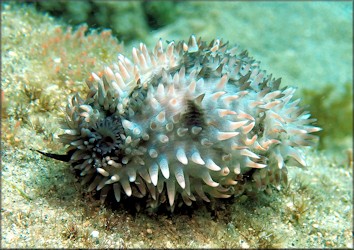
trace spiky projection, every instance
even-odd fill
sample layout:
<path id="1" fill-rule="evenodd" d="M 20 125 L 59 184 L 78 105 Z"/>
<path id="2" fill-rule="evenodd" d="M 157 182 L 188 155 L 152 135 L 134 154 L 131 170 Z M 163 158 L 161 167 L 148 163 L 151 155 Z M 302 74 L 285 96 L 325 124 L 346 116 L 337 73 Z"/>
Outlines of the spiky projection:
<path id="1" fill-rule="evenodd" d="M 150 52 L 143 43 L 132 51 L 132 61 L 122 55 L 118 55 L 118 62 L 111 67 L 107 67 L 98 75 L 93 73 L 87 81 L 90 91 L 86 99 L 82 99 L 78 94 L 69 99 L 66 109 L 65 133 L 59 137 L 72 154 L 69 162 L 81 173 L 83 184 L 88 183 L 88 191 L 99 190 L 103 202 L 111 189 L 117 202 L 126 197 L 147 197 L 148 206 L 156 206 L 167 201 L 173 209 L 177 201 L 190 205 L 199 198 L 208 202 L 213 198 L 225 198 L 248 191 L 269 190 L 270 185 L 278 185 L 287 180 L 287 172 L 286 165 L 306 165 L 300 146 L 310 146 L 316 137 L 308 133 L 319 131 L 319 128 L 309 125 L 314 121 L 307 112 L 297 106 L 300 100 L 292 100 L 295 89 L 290 87 L 280 88 L 280 79 L 276 80 L 259 68 L 259 63 L 248 56 L 246 51 L 239 52 L 237 47 L 231 47 L 217 39 L 208 44 L 191 36 L 188 43 L 182 42 L 171 42 L 164 48 L 162 40 L 158 41 L 154 50 Z"/>

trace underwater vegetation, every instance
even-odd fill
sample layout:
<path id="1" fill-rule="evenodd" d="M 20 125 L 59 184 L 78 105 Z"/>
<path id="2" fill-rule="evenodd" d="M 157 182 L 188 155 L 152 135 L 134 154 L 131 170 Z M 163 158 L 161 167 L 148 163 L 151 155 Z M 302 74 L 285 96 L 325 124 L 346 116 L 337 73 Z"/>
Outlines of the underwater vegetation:
<path id="1" fill-rule="evenodd" d="M 340 96 L 341 97 L 334 97 L 335 93 L 335 85 L 331 84 L 324 85 L 323 87 L 317 91 L 303 89 L 301 94 L 303 97 L 303 102 L 308 105 L 308 109 L 316 115 L 318 125 L 324 129 L 318 133 L 318 134 L 321 139 L 319 145 L 319 149 L 343 149 L 343 140 L 353 137 L 353 94 L 352 83 L 346 83 L 344 86 L 344 90 Z"/>

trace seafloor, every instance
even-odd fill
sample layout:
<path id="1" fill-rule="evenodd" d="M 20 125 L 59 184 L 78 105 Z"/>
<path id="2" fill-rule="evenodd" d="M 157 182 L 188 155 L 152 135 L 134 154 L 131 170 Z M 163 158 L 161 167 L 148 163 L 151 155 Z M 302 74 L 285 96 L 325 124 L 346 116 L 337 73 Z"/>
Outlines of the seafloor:
<path id="1" fill-rule="evenodd" d="M 86 92 L 84 80 L 91 71 L 99 71 L 103 65 L 111 63 L 119 52 L 128 51 L 137 41 L 131 41 L 124 46 L 107 31 L 84 34 L 88 27 L 82 26 L 77 31 L 67 30 L 65 23 L 40 13 L 28 5 L 21 6 L 11 3 L 2 3 L 1 81 L 1 248 L 247 248 L 353 248 L 353 209 L 352 106 L 352 85 L 352 6 L 352 2 L 315 2 L 267 3 L 258 1 L 253 3 L 237 2 L 183 3 L 179 5 L 180 19 L 148 34 L 145 42 L 151 44 L 160 37 L 170 40 L 187 39 L 191 32 L 208 40 L 214 37 L 223 37 L 248 49 L 253 56 L 262 62 L 263 68 L 274 73 L 275 77 L 283 76 L 283 83 L 298 86 L 299 90 L 306 89 L 307 99 L 311 99 L 316 90 L 326 89 L 325 85 L 336 94 L 317 92 L 316 97 L 322 103 L 313 103 L 319 107 L 329 107 L 321 113 L 313 113 L 324 125 L 329 124 L 335 133 L 323 133 L 323 146 L 306 150 L 308 169 L 289 167 L 289 184 L 279 189 L 273 189 L 271 195 L 261 193 L 253 197 L 241 196 L 209 206 L 199 206 L 192 211 L 155 214 L 101 206 L 99 202 L 85 192 L 76 179 L 67 164 L 46 158 L 35 152 L 30 148 L 59 153 L 66 151 L 58 141 L 59 121 L 68 96 L 76 92 Z M 204 10 L 208 15 L 194 12 Z"/>

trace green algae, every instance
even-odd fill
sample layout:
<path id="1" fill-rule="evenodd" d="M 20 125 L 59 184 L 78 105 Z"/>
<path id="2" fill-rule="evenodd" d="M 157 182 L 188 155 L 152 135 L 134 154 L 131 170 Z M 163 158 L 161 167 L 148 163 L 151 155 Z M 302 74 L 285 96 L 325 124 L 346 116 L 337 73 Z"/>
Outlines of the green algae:
<path id="1" fill-rule="evenodd" d="M 320 149 L 332 149 L 337 151 L 348 148 L 352 145 L 345 142 L 346 137 L 353 138 L 353 96 L 352 83 L 348 82 L 344 84 L 344 92 L 339 96 L 335 97 L 336 91 L 336 86 L 333 84 L 328 84 L 324 86 L 316 91 L 307 89 L 302 90 L 301 96 L 303 96 L 303 103 L 308 105 L 308 110 L 317 117 L 317 126 L 321 127 L 323 130 L 317 134 L 321 138 L 320 143 Z"/>

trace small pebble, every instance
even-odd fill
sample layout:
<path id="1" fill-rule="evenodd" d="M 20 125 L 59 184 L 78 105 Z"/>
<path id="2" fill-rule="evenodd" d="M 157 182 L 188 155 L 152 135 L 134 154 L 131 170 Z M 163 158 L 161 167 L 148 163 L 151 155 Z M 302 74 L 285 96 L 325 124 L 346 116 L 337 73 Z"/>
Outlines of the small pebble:
<path id="1" fill-rule="evenodd" d="M 92 231 L 91 235 L 90 233 L 91 237 L 96 238 L 98 238 L 99 234 L 99 232 L 97 231 Z"/>
<path id="2" fill-rule="evenodd" d="M 146 230 L 148 234 L 152 234 L 152 229 L 149 228 Z"/>

